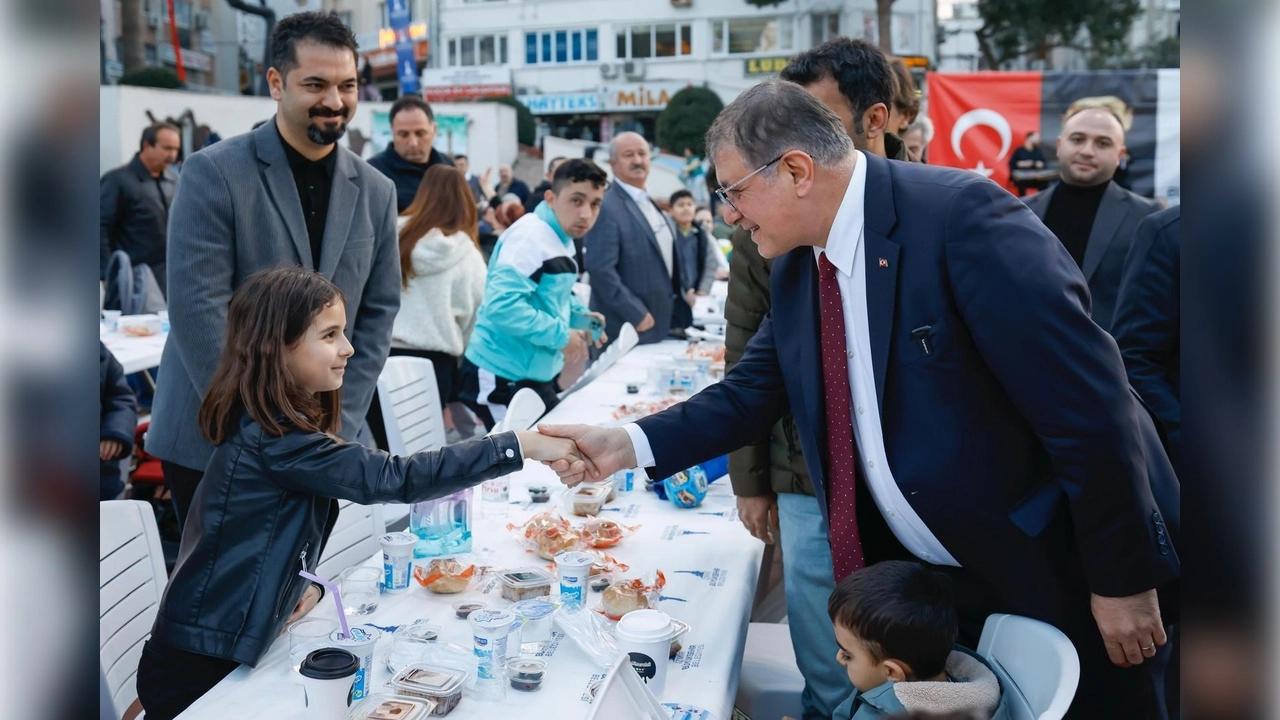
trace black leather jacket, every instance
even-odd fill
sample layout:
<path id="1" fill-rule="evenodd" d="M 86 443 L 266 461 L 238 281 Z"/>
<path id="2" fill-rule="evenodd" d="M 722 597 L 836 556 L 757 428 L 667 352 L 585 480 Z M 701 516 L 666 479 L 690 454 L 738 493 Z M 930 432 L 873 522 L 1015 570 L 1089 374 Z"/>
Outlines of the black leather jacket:
<path id="1" fill-rule="evenodd" d="M 167 169 L 158 181 L 152 177 L 136 154 L 129 163 L 105 174 L 100 180 L 100 278 L 105 278 L 110 253 L 118 249 L 126 252 L 133 264 L 145 264 L 156 269 L 166 263 L 166 247 L 168 212 L 177 184 L 177 173 L 171 168 Z M 159 278 L 163 288 L 164 279 Z"/>
<path id="2" fill-rule="evenodd" d="M 524 467 L 518 439 L 510 432 L 400 458 L 353 442 L 339 443 L 324 434 L 293 431 L 279 437 L 266 434 L 258 424 L 245 418 L 237 434 L 216 448 L 197 491 L 184 531 L 176 567 L 163 597 L 151 641 L 190 652 L 256 665 L 282 630 L 287 619 L 309 583 L 297 573 L 303 568 L 313 572 L 318 562 L 326 521 L 335 498 L 363 504 L 396 502 L 409 503 L 437 498 Z"/>

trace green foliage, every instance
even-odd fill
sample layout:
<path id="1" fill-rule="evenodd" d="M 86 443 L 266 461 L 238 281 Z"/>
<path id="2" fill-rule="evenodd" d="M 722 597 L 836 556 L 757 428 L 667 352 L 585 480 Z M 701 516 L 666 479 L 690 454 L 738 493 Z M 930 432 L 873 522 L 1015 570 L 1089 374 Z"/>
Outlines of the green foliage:
<path id="1" fill-rule="evenodd" d="M 656 141 L 658 146 L 669 152 L 681 155 L 687 147 L 699 155 L 705 155 L 705 135 L 716 117 L 725 105 L 713 90 L 702 87 L 686 87 L 671 97 L 666 107 L 659 115 L 656 122 Z"/>
<path id="2" fill-rule="evenodd" d="M 175 72 L 163 67 L 148 67 L 126 73 L 119 80 L 119 85 L 125 85 L 171 89 L 181 89 L 185 87 L 184 83 L 179 80 Z"/>
<path id="3" fill-rule="evenodd" d="M 1175 35 L 1150 42 L 1135 52 L 1130 52 L 1118 57 L 1097 59 L 1089 65 L 1094 69 L 1143 69 L 1176 68 L 1180 67 L 1180 39 Z"/>
<path id="4" fill-rule="evenodd" d="M 513 96 L 496 97 L 484 98 L 483 101 L 499 103 L 514 107 L 517 117 L 517 138 L 520 145 L 531 146 L 535 145 L 536 132 L 535 119 L 530 109 Z"/>
<path id="5" fill-rule="evenodd" d="M 1073 0 L 1067 3 L 1060 0 L 979 0 L 978 8 L 984 24 L 977 34 L 984 59 L 990 68 L 999 68 L 1004 62 L 1026 56 L 1045 60 L 1054 47 L 1069 47 L 1079 49 L 1088 55 L 1092 64 L 1123 56 L 1125 52 L 1125 40 L 1141 7 L 1139 0 Z"/>

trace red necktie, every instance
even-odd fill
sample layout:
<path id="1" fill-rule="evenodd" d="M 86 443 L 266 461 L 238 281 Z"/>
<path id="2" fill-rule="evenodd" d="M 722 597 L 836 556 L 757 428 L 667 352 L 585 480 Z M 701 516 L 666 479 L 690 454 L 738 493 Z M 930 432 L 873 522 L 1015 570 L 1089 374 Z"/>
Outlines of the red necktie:
<path id="1" fill-rule="evenodd" d="M 829 540 L 832 552 L 836 583 L 865 565 L 856 516 L 857 451 L 853 434 L 849 372 L 843 305 L 835 267 L 823 253 L 819 257 L 820 336 L 827 440 L 827 468 L 826 477 L 829 517 Z"/>

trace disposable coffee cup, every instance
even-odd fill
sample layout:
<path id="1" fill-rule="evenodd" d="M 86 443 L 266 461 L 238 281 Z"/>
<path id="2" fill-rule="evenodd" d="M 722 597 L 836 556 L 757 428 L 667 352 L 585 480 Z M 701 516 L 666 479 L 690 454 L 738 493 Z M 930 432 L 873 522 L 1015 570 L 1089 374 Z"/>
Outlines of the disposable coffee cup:
<path id="1" fill-rule="evenodd" d="M 471 625 L 473 634 L 473 647 L 478 663 L 478 679 L 489 680 L 499 677 L 506 660 L 508 635 L 516 618 L 512 612 L 499 609 L 483 609 L 471 613 L 468 619 Z"/>
<path id="2" fill-rule="evenodd" d="M 674 629 L 670 618 L 666 613 L 651 609 L 641 609 L 627 613 L 617 623 L 615 634 L 620 651 L 628 656 L 631 666 L 656 698 L 661 702 L 665 686 L 670 647 L 670 640 Z"/>
<path id="3" fill-rule="evenodd" d="M 373 687 L 372 681 L 374 648 L 381 633 L 376 628 L 355 627 L 350 629 L 350 635 L 343 635 L 342 629 L 335 630 L 329 637 L 332 646 L 346 650 L 356 657 L 359 664 L 351 689 L 353 701 L 362 700 L 372 693 Z"/>
<path id="4" fill-rule="evenodd" d="M 309 653 L 302 663 L 299 669 L 306 695 L 307 713 L 303 716 L 308 720 L 346 720 L 348 715 L 354 678 L 359 670 L 359 663 L 356 656 L 346 650 L 335 648 L 323 648 Z"/>
<path id="5" fill-rule="evenodd" d="M 557 554 L 555 559 L 559 575 L 560 589 L 560 598 L 562 603 L 571 602 L 584 603 L 586 598 L 590 569 L 595 561 L 594 557 L 581 551 L 568 551 Z"/>
<path id="6" fill-rule="evenodd" d="M 416 535 L 406 532 L 393 532 L 382 535 L 379 540 L 383 552 L 384 574 L 381 590 L 385 593 L 395 593 L 407 590 L 410 586 L 413 552 L 418 540 Z"/>

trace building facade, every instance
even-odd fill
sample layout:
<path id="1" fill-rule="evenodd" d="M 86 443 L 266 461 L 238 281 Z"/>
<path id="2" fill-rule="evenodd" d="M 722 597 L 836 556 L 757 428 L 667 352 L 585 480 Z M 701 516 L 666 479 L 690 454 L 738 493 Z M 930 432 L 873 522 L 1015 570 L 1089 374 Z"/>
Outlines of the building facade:
<path id="1" fill-rule="evenodd" d="M 170 24 L 167 0 L 139 0 L 138 6 L 142 17 L 144 62 L 148 66 L 164 67 L 176 71 L 179 52 L 174 50 L 173 29 L 177 30 L 178 41 L 187 87 L 194 90 L 220 91 L 219 54 L 237 56 L 236 42 L 221 43 L 218 13 L 226 0 L 174 0 L 174 23 Z M 123 72 L 124 47 L 121 32 L 124 11 L 120 0 L 100 0 L 100 31 L 102 42 L 102 79 L 109 83 L 116 82 Z"/>

